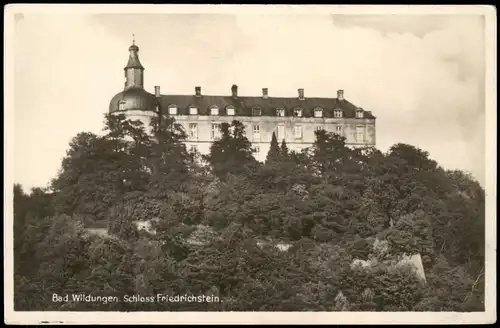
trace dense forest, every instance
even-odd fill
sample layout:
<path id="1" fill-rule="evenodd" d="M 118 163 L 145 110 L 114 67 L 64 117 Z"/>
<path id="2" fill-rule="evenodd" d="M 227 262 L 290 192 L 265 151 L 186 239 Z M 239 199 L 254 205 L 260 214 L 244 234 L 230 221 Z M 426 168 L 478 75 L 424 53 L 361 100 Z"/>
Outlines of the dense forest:
<path id="1" fill-rule="evenodd" d="M 242 123 L 237 121 L 221 125 L 221 138 L 212 144 L 209 155 L 187 151 L 184 142 L 186 135 L 181 126 L 168 116 L 153 120 L 154 139 L 148 136 L 141 122 L 128 120 L 122 115 L 106 115 L 103 135 L 81 132 L 72 139 L 60 170 L 47 189 L 34 188 L 27 194 L 18 183 L 14 187 L 14 300 L 16 311 L 383 311 L 484 311 L 485 191 L 468 173 L 443 169 L 421 149 L 407 144 L 395 144 L 385 153 L 373 148 L 361 149 L 347 148 L 343 137 L 323 130 L 317 131 L 315 144 L 297 154 L 274 136 L 265 163 L 258 162 L 254 157 Z M 218 302 L 56 302 L 52 294 L 65 295 L 83 294 L 98 296 L 115 296 L 122 300 L 127 295 L 216 295 Z M 423 266 L 424 278 L 410 265 L 399 265 L 400 259 L 417 254 Z M 151 223 L 151 229 L 137 229 L 137 221 Z"/>

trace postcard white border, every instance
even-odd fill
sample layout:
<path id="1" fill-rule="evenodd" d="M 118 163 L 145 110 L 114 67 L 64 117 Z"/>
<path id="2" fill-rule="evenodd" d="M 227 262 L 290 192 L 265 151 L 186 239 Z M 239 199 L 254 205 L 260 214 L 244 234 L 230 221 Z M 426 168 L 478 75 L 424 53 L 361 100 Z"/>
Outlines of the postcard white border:
<path id="1" fill-rule="evenodd" d="M 5 149 L 4 164 L 4 274 L 4 302 L 5 322 L 11 324 L 38 324 L 42 323 L 61 324 L 123 324 L 130 323 L 153 324 L 181 324 L 204 323 L 233 324 L 240 323 L 257 324 L 270 323 L 309 324 L 359 324 L 363 323 L 392 324 L 447 324 L 452 323 L 463 324 L 496 322 L 496 163 L 497 158 L 496 147 L 496 48 L 497 43 L 496 26 L 496 11 L 494 6 L 476 5 L 465 6 L 439 5 L 406 6 L 370 5 L 261 5 L 148 5 L 126 4 L 113 5 L 53 4 L 13 4 L 4 6 L 4 41 L 4 100 L 4 145 Z M 406 15 L 485 15 L 486 65 L 486 107 L 485 111 L 486 155 L 486 181 L 485 186 L 487 203 L 486 216 L 486 311 L 479 313 L 431 312 L 231 312 L 136 312 L 132 313 L 116 312 L 14 312 L 13 307 L 13 197 L 13 160 L 14 70 L 13 44 L 14 14 L 42 13 L 75 15 L 105 13 L 125 14 L 130 13 L 160 13 L 279 14 L 283 15 L 340 14 L 373 15 L 377 14 Z"/>

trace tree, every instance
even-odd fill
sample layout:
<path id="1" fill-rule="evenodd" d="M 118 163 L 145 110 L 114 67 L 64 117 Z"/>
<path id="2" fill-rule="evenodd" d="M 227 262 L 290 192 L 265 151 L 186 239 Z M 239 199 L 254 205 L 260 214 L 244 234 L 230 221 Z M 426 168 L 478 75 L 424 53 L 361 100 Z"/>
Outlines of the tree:
<path id="1" fill-rule="evenodd" d="M 349 230 L 354 217 L 359 206 L 357 197 L 351 190 L 339 185 L 333 185 L 326 183 L 313 185 L 310 189 L 308 202 L 309 212 L 313 219 L 315 228 L 311 231 L 314 239 L 325 242 L 330 242 L 334 241 L 338 242 L 351 238 L 354 232 Z"/>
<path id="2" fill-rule="evenodd" d="M 281 148 L 280 146 L 282 156 L 286 156 L 285 157 L 289 155 L 289 152 L 285 139 L 283 139 L 281 144 Z"/>
<path id="3" fill-rule="evenodd" d="M 428 271 L 427 278 L 428 283 L 426 287 L 423 291 L 423 297 L 421 301 L 415 305 L 414 311 L 438 311 L 481 312 L 485 310 L 484 297 L 484 271 L 482 270 L 477 274 L 473 276 L 469 275 L 463 266 L 454 266 L 449 263 L 444 256 L 440 256 L 436 261 L 432 269 Z"/>
<path id="4" fill-rule="evenodd" d="M 36 245 L 29 237 L 29 230 L 31 226 L 36 226 L 38 220 L 44 220 L 54 214 L 54 210 L 52 206 L 52 201 L 53 195 L 40 188 L 32 188 L 31 193 L 27 195 L 20 184 L 14 184 L 13 203 L 14 216 L 13 221 L 14 229 L 13 233 L 14 251 L 14 270 L 16 275 L 21 275 L 28 274 L 32 269 L 31 257 L 36 249 Z"/>
<path id="5" fill-rule="evenodd" d="M 406 167 L 419 171 L 435 170 L 437 166 L 437 163 L 429 158 L 429 153 L 418 148 L 407 144 L 398 143 L 392 146 L 389 151 L 389 156 L 393 156 L 401 159 L 406 162 Z"/>
<path id="6" fill-rule="evenodd" d="M 433 243 L 432 234 L 431 220 L 422 209 L 410 214 L 405 215 L 398 220 L 393 229 L 390 230 L 387 236 L 392 254 L 404 253 L 408 255 L 421 254 L 423 259 L 424 263 L 428 263 L 432 260 L 434 247 Z"/>
<path id="7" fill-rule="evenodd" d="M 204 157 L 211 166 L 215 175 L 223 181 L 229 173 L 234 174 L 247 174 L 257 166 L 257 162 L 253 156 L 250 141 L 246 138 L 244 126 L 241 122 L 235 120 L 230 125 L 226 123 L 221 123 L 221 138 L 213 142 L 210 149 L 210 154 Z"/>
<path id="8" fill-rule="evenodd" d="M 221 126 L 221 138 L 214 143 L 206 159 L 209 166 L 200 165 L 184 145 L 186 133 L 173 117 L 165 115 L 152 119 L 152 134 L 145 133 L 142 123 L 128 120 L 123 115 L 107 115 L 104 136 L 87 133 L 78 134 L 72 141 L 51 190 L 35 189 L 27 195 L 18 184 L 14 188 L 15 310 L 178 311 L 484 311 L 484 237 L 485 197 L 483 188 L 468 175 L 459 171 L 447 171 L 428 158 L 428 153 L 410 145 L 396 144 L 386 154 L 374 149 L 350 149 L 341 136 L 318 130 L 314 146 L 299 152 L 289 151 L 284 140 L 280 147 L 274 134 L 265 164 L 261 165 L 253 158 L 250 141 L 245 136 L 243 125 L 237 121 Z M 48 299 L 53 292 L 64 294 L 90 293 L 94 295 L 217 295 L 223 302 L 136 303 L 116 302 L 105 304 L 83 302 L 57 303 Z M 401 253 L 422 255 L 427 282 L 425 287 L 410 269 L 394 264 Z M 135 221 L 150 222 L 151 232 L 138 231 Z M 108 231 L 99 235 L 87 226 L 97 222 Z"/>
<path id="9" fill-rule="evenodd" d="M 147 189 L 164 190 L 181 190 L 188 179 L 191 166 L 195 166 L 193 154 L 188 153 L 184 142 L 187 136 L 183 128 L 180 124 L 176 123 L 174 118 L 166 115 L 151 119 L 151 126 L 155 136 L 152 139 L 151 154 L 149 160 L 152 172 L 152 179 Z"/>
<path id="10" fill-rule="evenodd" d="M 277 141 L 275 133 L 273 131 L 271 142 L 269 151 L 266 158 L 266 164 L 270 163 L 273 161 L 279 160 L 281 156 L 281 150 Z"/>
<path id="11" fill-rule="evenodd" d="M 135 241 L 139 236 L 138 229 L 134 222 L 136 218 L 133 214 L 133 210 L 130 205 L 123 204 L 113 206 L 108 212 L 108 222 L 109 220 L 108 231 L 109 233 L 116 236 L 121 239 Z"/>
<path id="12" fill-rule="evenodd" d="M 335 133 L 326 132 L 325 130 L 315 131 L 316 139 L 312 147 L 312 169 L 325 178 L 330 180 L 330 177 L 334 177 L 351 170 L 357 167 L 357 163 L 352 160 L 352 153 L 350 149 L 346 147 L 345 138 Z"/>
<path id="13" fill-rule="evenodd" d="M 429 202 L 433 207 L 433 211 L 434 217 L 432 222 L 434 234 L 435 246 L 439 253 L 446 255 L 448 261 L 454 264 L 465 264 L 470 268 L 472 274 L 476 274 L 483 268 L 485 240 L 485 205 L 484 190 L 472 179 L 465 174 L 456 172 L 446 172 L 445 176 L 451 183 L 452 187 L 446 194 L 442 195 L 438 201 Z"/>
<path id="14" fill-rule="evenodd" d="M 16 310 L 56 310 L 59 305 L 51 301 L 52 293 L 62 294 L 71 292 L 72 281 L 79 281 L 79 286 L 83 288 L 82 282 L 89 273 L 90 265 L 88 258 L 88 241 L 85 237 L 83 227 L 78 217 L 71 217 L 64 215 L 41 218 L 29 221 L 22 238 L 23 244 L 21 254 L 28 254 L 30 259 L 26 258 L 26 270 L 16 272 L 16 283 L 15 304 Z"/>
<path id="15" fill-rule="evenodd" d="M 63 160 L 61 169 L 58 175 L 52 182 L 52 188 L 55 193 L 55 200 L 56 210 L 61 213 L 77 213 L 93 217 L 102 221 L 106 212 L 124 193 L 136 190 L 146 190 L 150 175 L 148 170 L 145 166 L 145 159 L 148 155 L 149 143 L 148 137 L 141 122 L 128 120 L 124 115 L 117 115 L 107 114 L 105 118 L 105 135 L 101 137 L 91 133 L 80 133 L 72 139 L 66 156 Z"/>

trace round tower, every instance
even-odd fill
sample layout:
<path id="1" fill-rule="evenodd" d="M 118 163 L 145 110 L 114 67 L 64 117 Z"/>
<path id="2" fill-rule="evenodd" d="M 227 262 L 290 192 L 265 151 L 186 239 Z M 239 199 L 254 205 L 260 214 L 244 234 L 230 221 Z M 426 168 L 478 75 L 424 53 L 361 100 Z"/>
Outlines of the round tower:
<path id="1" fill-rule="evenodd" d="M 151 118 L 158 115 L 159 102 L 159 98 L 144 89 L 144 68 L 139 59 L 139 48 L 135 43 L 135 38 L 132 45 L 129 48 L 129 58 L 124 70 L 126 80 L 124 90 L 113 97 L 110 102 L 109 108 L 109 112 L 119 114 L 123 113 L 130 119 L 142 121 L 145 127 L 149 132 Z"/>

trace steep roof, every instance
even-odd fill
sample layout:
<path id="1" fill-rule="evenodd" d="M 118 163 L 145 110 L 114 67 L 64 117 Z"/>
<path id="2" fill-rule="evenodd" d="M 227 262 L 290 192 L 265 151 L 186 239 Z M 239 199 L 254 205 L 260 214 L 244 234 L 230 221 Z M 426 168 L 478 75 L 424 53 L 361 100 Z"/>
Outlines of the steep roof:
<path id="1" fill-rule="evenodd" d="M 323 118 L 334 118 L 334 110 L 339 109 L 343 110 L 343 118 L 355 118 L 357 107 L 348 101 L 335 98 L 321 98 L 317 97 L 300 99 L 297 97 L 270 97 L 266 98 L 254 96 L 253 97 L 243 96 L 234 97 L 230 96 L 208 95 L 161 95 L 160 104 L 165 111 L 170 105 L 175 105 L 179 108 L 177 113 L 187 115 L 190 107 L 198 107 L 198 115 L 209 115 L 211 106 L 215 105 L 219 107 L 219 115 L 225 115 L 227 106 L 234 106 L 236 116 L 252 116 L 252 108 L 259 107 L 263 116 L 276 116 L 276 109 L 281 108 L 285 109 L 286 116 L 293 116 L 293 110 L 298 107 L 302 109 L 302 117 L 314 117 L 314 109 L 319 107 L 323 109 Z M 364 118 L 375 119 L 375 116 L 369 112 L 363 110 Z"/>

